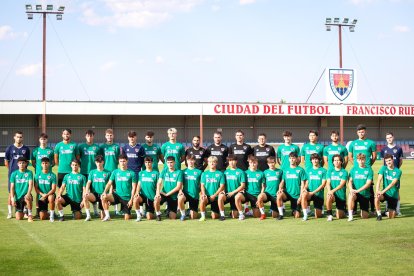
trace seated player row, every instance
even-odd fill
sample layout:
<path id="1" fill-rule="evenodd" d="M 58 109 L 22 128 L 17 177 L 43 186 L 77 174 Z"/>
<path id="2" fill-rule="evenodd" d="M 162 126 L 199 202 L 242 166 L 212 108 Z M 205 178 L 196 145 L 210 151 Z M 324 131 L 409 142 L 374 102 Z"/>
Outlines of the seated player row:
<path id="1" fill-rule="evenodd" d="M 71 163 L 71 173 L 65 175 L 61 187 L 57 190 L 56 177 L 50 170 L 50 159 L 44 156 L 41 161 L 42 171 L 36 174 L 34 184 L 39 202 L 40 219 L 48 219 L 54 222 L 54 211 L 56 202 L 60 221 L 64 220 L 63 207 L 70 205 L 75 219 L 81 219 L 81 208 L 85 207 L 87 221 L 91 219 L 89 204 L 98 202 L 102 221 L 108 221 L 110 217 L 108 207 L 112 204 L 121 204 L 125 219 L 130 219 L 132 206 L 136 209 L 137 221 L 141 220 L 143 208 L 139 206 L 145 205 L 147 218 L 161 220 L 160 205 L 167 203 L 170 218 L 175 220 L 177 209 L 180 213 L 180 220 L 186 220 L 185 203 L 189 202 L 191 219 L 198 219 L 198 208 L 201 214 L 200 221 L 206 220 L 206 206 L 211 205 L 211 218 L 225 220 L 224 206 L 229 203 L 233 218 L 237 217 L 243 221 L 245 217 L 243 203 L 249 202 L 253 210 L 253 216 L 265 219 L 264 203 L 269 202 L 273 217 L 282 220 L 284 214 L 283 203 L 289 201 L 295 218 L 300 218 L 300 206 L 303 210 L 303 221 L 308 219 L 307 209 L 309 202 L 313 201 L 316 219 L 322 217 L 322 208 L 324 204 L 324 189 L 327 188 L 326 207 L 329 221 L 333 220 L 332 205 L 336 203 L 336 215 L 338 219 L 345 217 L 346 204 L 348 208 L 348 221 L 353 221 L 353 209 L 356 201 L 360 204 L 362 218 L 368 218 L 369 190 L 373 180 L 373 170 L 365 165 L 365 155 L 357 154 L 358 166 L 353 168 L 349 174 L 342 166 L 343 159 L 339 154 L 332 157 L 334 168 L 328 171 L 320 167 L 320 158 L 318 154 L 311 154 L 312 168 L 305 170 L 297 165 L 297 154 L 293 152 L 289 155 L 290 167 L 282 170 L 276 168 L 276 161 L 274 157 L 267 157 L 269 169 L 263 172 L 258 169 L 258 159 L 253 156 L 249 156 L 249 166 L 246 172 L 236 167 L 237 158 L 231 154 L 228 158 L 229 168 L 223 173 L 217 169 L 217 158 L 213 156 L 208 158 L 209 169 L 203 172 L 195 168 L 195 157 L 191 155 L 187 156 L 187 170 L 177 170 L 174 157 L 167 157 L 167 168 L 160 173 L 153 170 L 153 161 L 151 157 L 145 157 L 145 170 L 141 171 L 137 179 L 135 173 L 127 168 L 128 156 L 119 155 L 119 167 L 111 173 L 104 169 L 104 158 L 99 155 L 95 159 L 97 169 L 91 171 L 87 178 L 79 172 L 80 160 L 74 159 Z M 382 220 L 380 202 L 386 200 L 388 204 L 388 216 L 394 219 L 399 193 L 399 181 L 402 172 L 394 166 L 392 155 L 385 155 L 386 166 L 380 168 L 376 189 L 375 203 L 378 220 Z M 16 207 L 16 219 L 22 219 L 24 205 L 28 208 L 29 221 L 33 221 L 31 212 L 32 202 L 33 173 L 27 169 L 28 162 L 23 156 L 18 159 L 19 170 L 14 172 L 11 177 L 11 188 L 12 202 Z M 347 181 L 349 190 L 348 201 L 346 203 L 346 185 Z"/>

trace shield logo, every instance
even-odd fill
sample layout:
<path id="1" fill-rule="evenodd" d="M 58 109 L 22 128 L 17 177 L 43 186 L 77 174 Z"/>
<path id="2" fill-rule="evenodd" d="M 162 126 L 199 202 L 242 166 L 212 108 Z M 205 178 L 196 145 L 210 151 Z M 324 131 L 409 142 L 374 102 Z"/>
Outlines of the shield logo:
<path id="1" fill-rule="evenodd" d="M 351 94 L 354 83 L 354 70 L 352 69 L 329 69 L 329 83 L 332 91 L 335 96 L 341 101 L 343 101 Z"/>

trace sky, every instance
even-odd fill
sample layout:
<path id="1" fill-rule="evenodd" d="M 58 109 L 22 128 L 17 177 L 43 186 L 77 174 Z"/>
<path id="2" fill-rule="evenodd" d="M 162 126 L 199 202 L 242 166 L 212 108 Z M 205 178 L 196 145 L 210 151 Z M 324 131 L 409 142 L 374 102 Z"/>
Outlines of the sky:
<path id="1" fill-rule="evenodd" d="M 63 20 L 58 22 L 53 14 L 47 16 L 47 56 L 46 91 L 48 100 L 106 101 L 255 102 L 326 103 L 326 85 L 324 77 L 317 83 L 325 68 L 339 68 L 338 27 L 329 32 L 325 31 L 325 18 L 330 17 L 357 19 L 355 33 L 343 28 L 343 68 L 355 69 L 358 104 L 414 104 L 413 74 L 414 54 L 414 0 L 296 0 L 286 1 L 264 0 L 145 0 L 37 1 L 3 0 L 0 12 L 0 100 L 42 100 L 42 21 L 40 15 L 34 15 L 33 20 L 28 20 L 25 11 L 25 4 L 53 4 L 55 9 L 60 5 L 66 6 Z"/>

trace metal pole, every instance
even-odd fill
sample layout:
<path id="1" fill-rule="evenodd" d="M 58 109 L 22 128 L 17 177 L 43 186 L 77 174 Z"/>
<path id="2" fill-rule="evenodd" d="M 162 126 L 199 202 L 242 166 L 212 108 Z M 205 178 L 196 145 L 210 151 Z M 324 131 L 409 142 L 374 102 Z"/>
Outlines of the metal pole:
<path id="1" fill-rule="evenodd" d="M 46 134 L 46 13 L 43 13 L 43 74 L 42 79 L 43 77 L 42 84 L 42 99 L 43 105 L 42 124 L 42 132 Z"/>
<path id="2" fill-rule="evenodd" d="M 338 26 L 339 34 L 339 67 L 342 68 L 342 26 L 340 25 Z M 344 125 L 343 116 L 341 112 L 340 119 L 340 142 L 343 146 L 344 142 Z"/>
<path id="3" fill-rule="evenodd" d="M 200 145 L 202 148 L 203 144 L 203 115 L 201 112 L 200 117 Z"/>

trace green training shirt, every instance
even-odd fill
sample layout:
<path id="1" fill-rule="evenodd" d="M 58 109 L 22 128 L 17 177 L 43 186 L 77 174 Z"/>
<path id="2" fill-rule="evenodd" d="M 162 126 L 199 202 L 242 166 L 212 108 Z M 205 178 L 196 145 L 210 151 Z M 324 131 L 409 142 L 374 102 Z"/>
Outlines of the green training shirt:
<path id="1" fill-rule="evenodd" d="M 102 194 L 104 192 L 106 184 L 107 184 L 110 178 L 111 174 L 110 172 L 104 169 L 105 170 L 100 171 L 97 169 L 90 171 L 90 172 L 88 176 L 88 181 L 91 181 L 91 192 L 94 192 L 98 194 Z"/>
<path id="2" fill-rule="evenodd" d="M 163 187 L 162 192 L 167 193 L 171 191 L 176 188 L 176 187 L 179 182 L 183 183 L 183 174 L 181 170 L 175 170 L 171 172 L 168 168 L 165 168 L 161 173 L 160 177 L 163 181 Z M 173 200 L 177 200 L 178 191 L 171 195 L 170 195 Z"/>
<path id="3" fill-rule="evenodd" d="M 202 172 L 201 170 L 195 168 L 193 169 L 186 168 L 188 169 L 183 170 L 184 179 L 183 190 L 186 193 L 193 198 L 197 199 L 199 198 L 200 188 L 200 184 Z"/>
<path id="4" fill-rule="evenodd" d="M 246 183 L 246 176 L 244 171 L 238 168 L 234 169 L 228 168 L 224 171 L 226 185 L 225 189 L 226 193 L 228 193 L 232 192 L 240 187 L 241 183 Z"/>
<path id="5" fill-rule="evenodd" d="M 29 186 L 29 181 L 33 179 L 33 175 L 32 171 L 26 170 L 24 172 L 20 172 L 20 170 L 15 170 L 11 175 L 10 179 L 10 183 L 14 183 L 15 199 L 15 200 L 19 200 L 27 194 Z"/>
<path id="6" fill-rule="evenodd" d="M 38 147 L 33 150 L 31 157 L 32 163 L 34 159 L 36 164 L 35 168 L 35 172 L 38 173 L 42 171 L 41 163 L 41 159 L 45 157 L 49 158 L 50 162 L 50 167 L 51 169 L 54 163 L 54 150 L 48 147 L 44 148 Z"/>
<path id="7" fill-rule="evenodd" d="M 68 142 L 70 143 L 66 144 L 62 141 L 57 144 L 54 150 L 54 154 L 58 154 L 59 165 L 58 166 L 58 173 L 71 173 L 72 170 L 70 164 L 71 166 L 71 161 L 76 158 L 76 157 L 79 153 L 77 145 L 73 142 Z"/>
<path id="8" fill-rule="evenodd" d="M 302 147 L 300 154 L 300 156 L 303 156 L 305 160 L 305 165 L 304 163 L 305 169 L 306 170 L 307 170 L 313 167 L 312 163 L 310 158 L 313 153 L 317 153 L 321 159 L 320 164 L 320 166 L 322 166 L 322 162 L 324 146 L 318 143 L 315 144 L 307 143 Z"/>
<path id="9" fill-rule="evenodd" d="M 256 170 L 257 171 L 252 171 L 249 169 L 245 171 L 247 180 L 247 183 L 246 192 L 252 195 L 257 197 L 260 193 L 261 192 L 262 186 L 265 182 L 265 177 L 262 171 Z"/>
<path id="10" fill-rule="evenodd" d="M 298 146 L 293 144 L 289 145 L 283 144 L 279 146 L 277 150 L 277 158 L 279 158 L 281 163 L 281 169 L 289 168 L 290 166 L 289 155 L 291 152 L 295 152 L 299 157 L 300 153 L 300 150 Z"/>
<path id="11" fill-rule="evenodd" d="M 157 171 L 152 171 L 150 172 L 146 170 L 139 172 L 139 179 L 141 190 L 140 189 L 140 194 L 144 196 L 148 199 L 152 201 L 154 201 L 155 196 L 156 192 L 157 184 L 159 177 L 159 172 Z"/>
<path id="12" fill-rule="evenodd" d="M 86 186 L 87 181 L 85 176 L 79 173 L 75 173 L 71 172 L 64 177 L 62 184 L 66 184 L 66 192 L 68 196 L 71 200 L 75 202 L 80 203 L 82 200 L 83 187 L 87 187 Z"/>
<path id="13" fill-rule="evenodd" d="M 40 172 L 36 174 L 34 179 L 35 183 L 40 191 L 42 193 L 46 194 L 52 190 L 52 185 L 56 185 L 57 183 L 56 176 L 53 172 L 49 171 L 48 173 L 43 173 L 41 170 Z M 39 193 L 38 195 L 38 199 L 42 198 L 41 197 Z"/>
<path id="14" fill-rule="evenodd" d="M 373 180 L 373 170 L 369 167 L 363 167 L 365 168 L 357 167 L 353 167 L 350 172 L 350 176 L 353 180 L 353 185 L 354 189 L 358 189 L 364 186 L 368 180 Z M 368 188 L 360 192 L 360 194 L 366 198 L 370 198 L 370 191 L 369 186 Z"/>
<path id="15" fill-rule="evenodd" d="M 316 169 L 312 167 L 311 169 L 307 170 L 308 190 L 311 192 L 315 191 L 322 183 L 326 178 L 326 169 L 320 167 Z M 314 195 L 318 196 L 318 197 L 323 199 L 324 197 L 324 189 L 323 189 Z"/>
<path id="16" fill-rule="evenodd" d="M 264 171 L 265 181 L 266 186 L 264 191 L 272 196 L 276 197 L 277 192 L 279 188 L 280 183 L 283 177 L 283 171 L 279 169 L 276 168 L 275 170 L 268 169 Z"/>
<path id="17" fill-rule="evenodd" d="M 340 184 L 342 180 L 346 180 L 345 184 L 342 188 L 335 192 L 335 195 L 339 198 L 344 201 L 346 201 L 346 183 L 348 179 L 348 173 L 345 169 L 341 168 L 340 170 L 336 170 L 334 167 L 333 169 L 329 170 L 327 174 L 327 179 L 330 179 L 330 185 L 331 189 L 333 189 L 337 188 Z"/>
<path id="18" fill-rule="evenodd" d="M 96 144 L 92 144 L 90 145 L 86 143 L 85 143 L 78 146 L 79 151 L 80 155 L 81 167 L 81 171 L 79 171 L 83 174 L 89 174 L 91 170 L 92 170 L 96 169 L 95 158 L 96 156 L 100 154 L 100 147 Z"/>
<path id="19" fill-rule="evenodd" d="M 110 179 L 113 183 L 115 188 L 115 192 L 121 199 L 129 201 L 131 199 L 132 193 L 132 185 L 133 183 L 137 183 L 136 174 L 132 171 L 128 169 L 124 170 L 121 169 L 117 169 L 112 172 Z"/>
<path id="20" fill-rule="evenodd" d="M 167 142 L 162 145 L 161 151 L 164 157 L 165 162 L 167 162 L 167 157 L 172 156 L 174 157 L 175 161 L 175 169 L 177 170 L 181 170 L 181 157 L 185 155 L 185 149 L 183 145 L 177 142 L 178 143 L 176 143 Z"/>
<path id="21" fill-rule="evenodd" d="M 357 155 L 360 153 L 364 154 L 366 157 L 365 167 L 371 167 L 371 157 L 372 153 L 376 151 L 376 146 L 375 142 L 369 139 L 360 140 L 358 139 L 359 140 L 355 140 L 350 144 L 349 148 L 349 152 L 353 154 L 352 155 L 354 160 L 354 167 L 358 167 L 357 159 Z"/>
<path id="22" fill-rule="evenodd" d="M 154 171 L 159 171 L 158 165 L 159 163 L 159 157 L 161 154 L 161 149 L 158 145 L 154 144 L 150 146 L 145 143 L 141 145 L 144 148 L 145 152 L 145 156 L 147 156 L 151 157 L 153 161 L 153 165 L 152 167 Z"/>
<path id="23" fill-rule="evenodd" d="M 383 189 L 384 189 L 396 179 L 398 180 L 396 184 L 386 192 L 387 195 L 393 198 L 398 199 L 399 194 L 400 180 L 402 173 L 401 169 L 395 168 L 393 170 L 389 170 L 387 166 L 382 166 L 378 174 L 383 176 Z"/>
<path id="24" fill-rule="evenodd" d="M 203 172 L 201 178 L 201 183 L 203 183 L 205 188 L 205 192 L 207 196 L 211 196 L 215 194 L 220 187 L 220 186 L 225 184 L 225 179 L 224 175 L 221 171 L 215 170 L 217 171 L 212 172 L 208 170 L 208 171 Z"/>
<path id="25" fill-rule="evenodd" d="M 283 171 L 283 179 L 285 183 L 285 190 L 292 198 L 297 199 L 298 199 L 300 195 L 301 181 L 303 181 L 307 180 L 306 174 L 304 169 L 300 167 L 297 167 L 293 168 L 289 167 Z"/>
<path id="26" fill-rule="evenodd" d="M 348 156 L 348 152 L 345 146 L 341 145 L 335 145 L 331 144 L 331 145 L 326 146 L 323 151 L 323 156 L 328 158 L 328 170 L 334 168 L 334 166 L 332 160 L 333 156 L 337 154 L 339 154 L 343 159 Z"/>
<path id="27" fill-rule="evenodd" d="M 101 152 L 102 155 L 103 153 L 104 161 L 104 169 L 110 172 L 112 172 L 116 169 L 118 168 L 118 157 L 120 154 L 120 148 L 118 144 L 109 144 L 105 143 L 100 146 Z"/>

